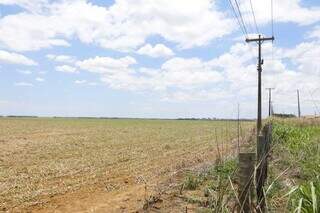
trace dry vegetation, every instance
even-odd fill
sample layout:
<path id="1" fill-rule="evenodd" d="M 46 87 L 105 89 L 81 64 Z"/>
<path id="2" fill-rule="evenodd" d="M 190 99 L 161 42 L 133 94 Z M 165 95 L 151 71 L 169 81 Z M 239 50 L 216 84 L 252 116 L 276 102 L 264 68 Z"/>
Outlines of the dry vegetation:
<path id="1" fill-rule="evenodd" d="M 174 172 L 205 162 L 212 161 L 217 157 L 217 143 L 221 152 L 231 153 L 235 151 L 236 143 L 234 139 L 237 131 L 236 122 L 212 121 L 183 121 L 161 120 L 136 120 L 68 119 L 13 119 L 1 118 L 0 123 L 0 211 L 11 210 L 17 211 L 26 210 L 41 211 L 57 209 L 64 211 L 92 210 L 93 206 L 97 210 L 105 208 L 128 210 L 143 205 L 146 195 L 146 191 L 154 189 L 161 182 L 168 180 Z M 249 122 L 242 122 L 242 132 L 246 132 L 254 124 Z"/>

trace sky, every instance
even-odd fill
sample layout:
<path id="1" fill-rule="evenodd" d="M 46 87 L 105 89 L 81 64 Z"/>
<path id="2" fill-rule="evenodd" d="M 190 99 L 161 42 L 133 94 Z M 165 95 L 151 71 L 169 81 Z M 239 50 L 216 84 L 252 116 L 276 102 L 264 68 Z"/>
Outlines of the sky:
<path id="1" fill-rule="evenodd" d="M 235 17 L 228 0 L 107 0 L 0 0 L 0 115 L 75 116 L 129 117 L 154 118 L 202 117 L 236 118 L 239 103 L 241 118 L 256 118 L 257 92 L 257 44 L 244 42 L 246 37 L 253 38 L 260 34 L 265 37 L 275 35 L 275 42 L 263 42 L 262 53 L 264 60 L 262 76 L 263 82 L 263 116 L 268 114 L 268 94 L 265 88 L 272 87 L 273 108 L 276 113 L 290 113 L 297 114 L 297 89 L 300 90 L 302 115 L 320 114 L 320 0 L 276 0 L 273 4 L 273 34 L 271 22 L 271 0 L 252 0 L 253 15 L 249 0 L 238 0 L 239 5 L 248 34 L 243 33 Z M 254 17 L 257 24 L 257 28 L 254 23 Z"/>

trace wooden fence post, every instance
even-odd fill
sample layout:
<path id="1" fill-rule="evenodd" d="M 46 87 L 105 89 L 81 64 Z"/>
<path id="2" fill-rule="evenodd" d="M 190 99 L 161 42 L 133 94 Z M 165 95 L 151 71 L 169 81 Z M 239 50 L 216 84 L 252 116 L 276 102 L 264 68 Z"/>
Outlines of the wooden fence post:
<path id="1" fill-rule="evenodd" d="M 247 213 L 252 212 L 251 209 L 252 204 L 251 206 L 254 191 L 253 188 L 253 181 L 255 162 L 255 153 L 239 153 L 239 202 L 240 200 L 239 212 L 243 213 Z"/>

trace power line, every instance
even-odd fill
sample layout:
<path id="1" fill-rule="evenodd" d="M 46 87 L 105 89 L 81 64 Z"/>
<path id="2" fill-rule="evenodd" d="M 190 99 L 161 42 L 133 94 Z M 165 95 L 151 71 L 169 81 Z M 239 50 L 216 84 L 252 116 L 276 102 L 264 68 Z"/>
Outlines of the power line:
<path id="1" fill-rule="evenodd" d="M 291 56 L 282 56 L 284 57 L 279 57 L 273 58 L 275 57 L 267 58 L 269 57 L 264 58 L 265 62 L 267 59 L 268 61 L 271 60 L 276 59 L 274 60 L 279 60 L 288 59 L 292 60 L 295 59 L 293 60 L 306 59 L 319 59 L 320 57 L 320 56 L 301 56 L 297 57 Z"/>
<path id="2" fill-rule="evenodd" d="M 317 110 L 319 115 L 320 113 L 320 111 L 317 104 L 316 103 L 313 97 L 313 94 L 309 91 L 310 96 L 312 101 L 314 105 L 314 107 L 316 110 L 316 112 Z"/>
<path id="3" fill-rule="evenodd" d="M 273 0 L 271 0 L 271 25 L 272 35 L 274 38 L 274 13 Z"/>
<path id="4" fill-rule="evenodd" d="M 249 33 L 255 34 L 255 27 L 253 22 L 255 21 L 251 20 L 251 17 L 248 16 L 252 14 L 249 14 L 251 10 L 250 8 L 250 4 L 245 4 L 247 3 L 242 0 L 238 0 L 242 2 L 239 3 L 240 10 L 243 12 L 244 16 L 243 16 Z"/>
<path id="5" fill-rule="evenodd" d="M 269 0 L 271 1 L 271 25 L 272 37 L 274 37 L 274 19 L 273 21 L 274 17 L 274 14 L 273 9 L 274 11 L 273 4 L 273 0 Z M 272 57 L 272 67 L 274 64 L 274 41 L 272 41 L 272 47 L 271 51 Z"/>
<path id="6" fill-rule="evenodd" d="M 257 24 L 256 19 L 254 12 L 252 1 L 253 0 L 250 0 L 251 10 L 254 22 L 257 33 L 260 34 L 259 29 Z"/>
<path id="7" fill-rule="evenodd" d="M 228 0 L 231 8 L 233 12 L 234 17 L 236 18 L 242 32 L 245 38 L 247 38 L 248 35 L 247 34 L 246 28 L 244 27 L 243 26 L 236 11 L 234 6 L 231 0 Z"/>
<path id="8" fill-rule="evenodd" d="M 247 40 L 248 37 L 247 30 L 246 30 L 243 20 L 241 23 L 238 13 L 236 11 L 234 4 L 233 2 L 232 4 L 232 0 L 228 0 L 229 4 L 230 7 L 233 12 L 233 15 L 234 17 L 237 21 L 240 28 L 241 29 L 242 33 Z M 254 57 L 252 52 L 253 52 L 252 48 L 248 43 L 244 42 L 249 47 L 250 51 L 249 51 L 251 54 L 254 59 Z"/>
<path id="9" fill-rule="evenodd" d="M 236 4 L 239 14 L 240 19 L 242 23 L 247 36 L 248 36 L 248 31 L 247 31 L 245 23 L 241 12 L 240 7 L 237 0 L 234 0 Z"/>

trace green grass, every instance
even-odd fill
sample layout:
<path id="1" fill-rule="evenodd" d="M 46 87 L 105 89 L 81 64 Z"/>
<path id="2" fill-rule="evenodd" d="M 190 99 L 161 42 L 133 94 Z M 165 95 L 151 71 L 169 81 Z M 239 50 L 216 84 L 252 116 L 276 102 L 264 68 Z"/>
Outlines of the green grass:
<path id="1" fill-rule="evenodd" d="M 320 193 L 319 195 L 320 187 L 319 183 L 320 165 L 320 126 L 318 121 L 310 121 L 289 119 L 287 120 L 278 120 L 274 121 L 273 130 L 273 151 L 269 174 L 269 190 L 267 195 L 268 197 L 269 207 L 273 209 L 287 209 L 287 211 L 310 212 L 319 212 Z M 317 210 L 313 211 L 314 206 L 315 204 Z"/>
<path id="2" fill-rule="evenodd" d="M 185 178 L 183 185 L 183 189 L 190 190 L 194 190 L 198 188 L 198 187 L 203 181 L 202 177 L 196 174 L 190 173 L 188 173 Z"/>
<path id="3" fill-rule="evenodd" d="M 291 198 L 291 208 L 298 212 L 308 213 L 311 212 L 317 213 L 320 212 L 320 179 L 315 182 L 311 181 L 307 183 L 300 185 L 295 191 Z"/>

